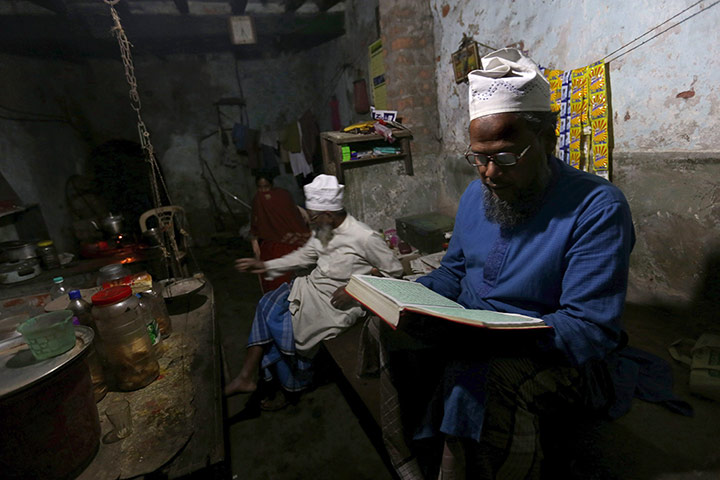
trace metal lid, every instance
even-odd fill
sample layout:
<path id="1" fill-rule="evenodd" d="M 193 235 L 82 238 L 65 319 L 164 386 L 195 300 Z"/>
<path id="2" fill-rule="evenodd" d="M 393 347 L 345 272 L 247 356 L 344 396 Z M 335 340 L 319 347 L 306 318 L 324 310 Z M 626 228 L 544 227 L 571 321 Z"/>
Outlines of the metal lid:
<path id="1" fill-rule="evenodd" d="M 104 289 L 93 295 L 91 298 L 93 305 L 102 306 L 109 305 L 124 300 L 132 295 L 132 290 L 130 286 L 124 285 L 115 286 Z"/>
<path id="2" fill-rule="evenodd" d="M 13 338 L 0 342 L 0 398 L 16 393 L 33 385 L 54 374 L 74 360 L 80 357 L 92 343 L 94 336 L 93 330 L 85 326 L 75 326 L 76 344 L 71 350 L 55 357 L 39 361 L 35 359 L 26 343 L 21 337 Z"/>
<path id="3" fill-rule="evenodd" d="M 35 245 L 31 242 L 29 242 L 18 240 L 12 240 L 8 241 L 0 242 L 0 250 L 8 250 L 21 248 Z"/>
<path id="4" fill-rule="evenodd" d="M 109 264 L 102 267 L 98 270 L 104 274 L 110 274 L 115 273 L 122 272 L 127 269 L 126 268 L 124 264 L 116 263 L 113 264 Z"/>

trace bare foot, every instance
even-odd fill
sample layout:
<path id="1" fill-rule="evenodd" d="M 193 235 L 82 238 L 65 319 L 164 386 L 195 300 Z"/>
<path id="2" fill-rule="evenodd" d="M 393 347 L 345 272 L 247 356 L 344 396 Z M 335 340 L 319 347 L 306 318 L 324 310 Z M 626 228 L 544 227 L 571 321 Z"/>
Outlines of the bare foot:
<path id="1" fill-rule="evenodd" d="M 242 372 L 232 380 L 231 383 L 226 386 L 224 390 L 224 395 L 229 396 L 242 393 L 251 393 L 257 390 L 257 380 L 246 376 Z"/>

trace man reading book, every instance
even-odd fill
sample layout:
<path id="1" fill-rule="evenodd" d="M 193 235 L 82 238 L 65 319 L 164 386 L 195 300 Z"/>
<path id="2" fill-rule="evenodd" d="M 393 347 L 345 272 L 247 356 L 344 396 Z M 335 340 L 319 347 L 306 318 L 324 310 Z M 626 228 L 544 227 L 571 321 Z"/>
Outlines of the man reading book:
<path id="1" fill-rule="evenodd" d="M 237 270 L 263 274 L 270 279 L 287 271 L 312 268 L 308 275 L 296 277 L 291 284 L 286 283 L 262 297 L 258 305 L 248 342 L 247 356 L 240 372 L 225 389 L 226 395 L 254 392 L 257 388 L 259 368 L 262 368 L 266 380 L 276 377 L 285 392 L 296 392 L 308 387 L 312 379 L 312 360 L 322 340 L 335 337 L 345 329 L 353 325 L 364 311 L 343 289 L 352 275 L 376 273 L 387 276 L 400 276 L 403 267 L 379 234 L 347 213 L 342 204 L 344 186 L 339 184 L 334 176 L 320 175 L 304 188 L 312 232 L 312 236 L 304 246 L 280 258 L 266 261 L 251 258 L 237 259 L 236 266 Z M 272 400 L 266 399 L 260 405 L 267 410 L 276 409 L 287 404 L 284 394 Z"/>
<path id="2" fill-rule="evenodd" d="M 540 470 L 538 423 L 542 415 L 574 409 L 596 413 L 606 408 L 614 396 L 607 361 L 626 340 L 620 322 L 626 293 L 629 259 L 635 238 L 629 206 L 620 190 L 602 178 L 570 167 L 554 156 L 556 113 L 551 110 L 549 84 L 535 63 L 518 50 L 506 48 L 483 57 L 482 68 L 469 73 L 470 144 L 461 160 L 480 175 L 467 188 L 459 203 L 453 235 L 440 267 L 417 282 L 467 308 L 520 314 L 541 319 L 553 330 L 523 343 L 521 348 L 510 348 L 511 343 L 493 343 L 487 332 L 479 332 L 473 342 L 459 341 L 456 348 L 434 349 L 435 363 L 442 361 L 442 378 L 424 378 L 438 386 L 423 417 L 414 424 L 405 423 L 406 433 L 416 446 L 423 439 L 444 438 L 443 470 L 464 469 L 468 478 L 538 478 Z M 441 468 L 411 450 L 404 459 L 393 458 L 395 466 L 419 461 L 424 475 Z M 401 371 L 393 369 L 391 354 L 389 365 L 394 380 L 403 379 Z M 446 321 L 442 328 L 462 329 Z M 402 333 L 386 332 L 389 337 Z M 464 457 L 462 464 L 452 461 Z"/>

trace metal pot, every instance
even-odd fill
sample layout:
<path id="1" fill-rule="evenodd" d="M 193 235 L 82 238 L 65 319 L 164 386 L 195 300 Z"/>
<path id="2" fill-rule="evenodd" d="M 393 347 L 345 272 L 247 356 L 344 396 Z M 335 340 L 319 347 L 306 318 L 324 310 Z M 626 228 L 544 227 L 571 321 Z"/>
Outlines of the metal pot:
<path id="1" fill-rule="evenodd" d="M 109 216 L 104 218 L 101 222 L 102 227 L 101 229 L 95 221 L 91 221 L 92 225 L 98 230 L 104 231 L 108 234 L 113 235 L 117 235 L 123 233 L 123 219 L 122 215 L 114 215 L 110 214 Z"/>
<path id="2" fill-rule="evenodd" d="M 35 246 L 33 243 L 20 241 L 8 241 L 0 243 L 0 262 L 12 262 L 25 260 L 35 258 L 37 255 Z"/>
<path id="3" fill-rule="evenodd" d="M 76 346 L 66 353 L 40 362 L 36 361 L 27 348 L 18 348 L 13 339 L 0 343 L 0 432 L 0 464 L 2 468 L 2 478 L 16 479 L 41 478 L 45 480 L 75 478 L 93 458 L 99 447 L 101 429 L 98 412 L 94 398 L 90 373 L 85 360 L 94 337 L 92 329 L 84 326 L 76 326 Z"/>
<path id="4" fill-rule="evenodd" d="M 143 236 L 151 246 L 158 246 L 163 243 L 162 238 L 162 233 L 160 229 L 156 227 L 152 227 L 143 232 Z"/>
<path id="5" fill-rule="evenodd" d="M 123 219 L 122 215 L 112 215 L 113 214 L 103 219 L 102 224 L 104 230 L 108 233 L 112 235 L 117 235 L 123 232 Z"/>
<path id="6" fill-rule="evenodd" d="M 0 263 L 0 284 L 9 284 L 31 279 L 39 275 L 41 271 L 40 265 L 36 259 L 30 259 L 26 260 Z"/>

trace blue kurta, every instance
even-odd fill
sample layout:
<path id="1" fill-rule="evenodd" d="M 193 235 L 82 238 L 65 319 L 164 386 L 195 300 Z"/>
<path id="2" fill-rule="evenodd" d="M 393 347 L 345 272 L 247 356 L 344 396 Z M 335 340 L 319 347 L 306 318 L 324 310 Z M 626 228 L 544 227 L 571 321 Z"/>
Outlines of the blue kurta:
<path id="1" fill-rule="evenodd" d="M 629 206 L 621 191 L 603 178 L 574 169 L 551 156 L 551 166 L 557 176 L 555 183 L 548 190 L 538 213 L 525 223 L 507 231 L 485 219 L 483 198 L 483 186 L 480 180 L 473 181 L 462 196 L 455 222 L 454 232 L 441 267 L 418 281 L 435 291 L 467 307 L 522 314 L 541 318 L 555 329 L 554 344 L 544 346 L 562 351 L 571 364 L 580 365 L 588 360 L 601 358 L 617 347 L 621 337 L 620 321 L 626 293 L 629 258 L 635 239 Z"/>
<path id="2" fill-rule="evenodd" d="M 515 313 L 541 318 L 555 330 L 552 340 L 537 346 L 542 350 L 560 352 L 569 365 L 580 366 L 591 360 L 603 359 L 621 344 L 622 330 L 620 322 L 626 291 L 630 255 L 635 239 L 629 205 L 620 190 L 602 178 L 574 169 L 551 156 L 550 163 L 554 178 L 543 199 L 541 209 L 526 222 L 510 229 L 503 229 L 485 218 L 482 183 L 479 179 L 470 184 L 461 199 L 449 247 L 440 268 L 417 281 L 468 308 Z M 482 351 L 475 362 L 454 361 L 448 364 L 440 394 L 434 399 L 443 403 L 440 410 L 430 405 L 427 417 L 415 434 L 415 439 L 431 436 L 439 432 L 480 441 L 482 433 L 486 400 L 486 372 L 488 364 L 482 360 Z"/>

